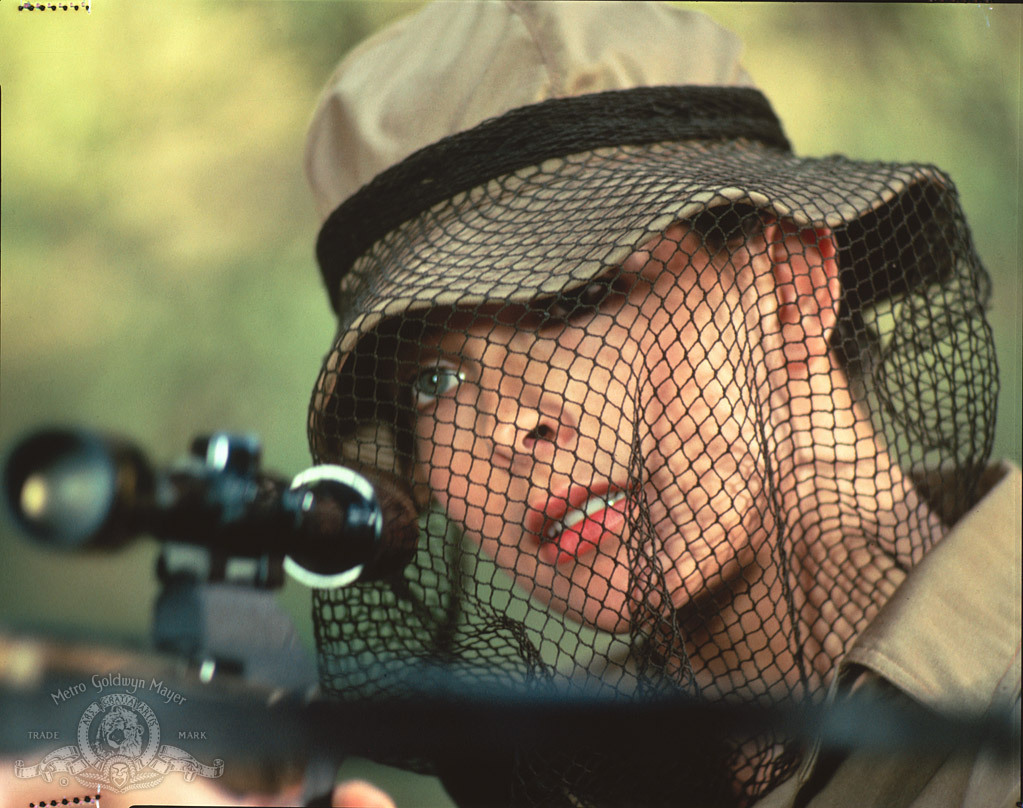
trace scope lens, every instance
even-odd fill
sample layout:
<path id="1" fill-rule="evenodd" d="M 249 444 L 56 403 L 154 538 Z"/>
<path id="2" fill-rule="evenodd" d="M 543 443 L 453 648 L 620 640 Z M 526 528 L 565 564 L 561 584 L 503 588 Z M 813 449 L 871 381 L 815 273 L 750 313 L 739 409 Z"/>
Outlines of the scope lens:
<path id="1" fill-rule="evenodd" d="M 73 546 L 85 543 L 102 528 L 110 512 L 116 492 L 116 473 L 113 461 L 100 440 L 85 435 L 66 432 L 51 432 L 33 436 L 16 448 L 7 465 L 5 487 L 9 506 L 20 526 L 38 540 L 63 546 Z"/>

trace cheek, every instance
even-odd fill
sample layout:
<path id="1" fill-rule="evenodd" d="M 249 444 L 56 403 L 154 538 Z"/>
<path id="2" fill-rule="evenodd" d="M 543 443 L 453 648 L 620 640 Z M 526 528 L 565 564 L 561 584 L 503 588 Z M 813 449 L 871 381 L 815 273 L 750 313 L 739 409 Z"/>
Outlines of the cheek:
<path id="1" fill-rule="evenodd" d="M 417 420 L 415 482 L 420 488 L 425 487 L 430 495 L 459 522 L 463 522 L 470 500 L 470 476 L 473 467 L 471 433 L 457 425 L 454 420 L 454 406 L 437 405 L 433 412 L 421 415 Z"/>
<path id="2" fill-rule="evenodd" d="M 577 415 L 577 440 L 573 452 L 581 463 L 616 479 L 621 477 L 630 464 L 640 386 L 639 381 L 640 347 L 633 334 L 638 312 L 634 306 L 626 305 L 612 316 L 603 314 L 596 317 L 582 329 L 572 329 L 561 336 L 555 357 L 561 360 L 565 379 L 564 390 L 559 392 Z"/>
<path id="3" fill-rule="evenodd" d="M 508 472 L 493 465 L 488 444 L 466 425 L 468 421 L 476 421 L 468 406 L 446 402 L 429 415 L 420 416 L 417 426 L 417 460 L 415 476 L 417 485 L 424 486 L 461 530 L 490 556 L 495 557 L 501 549 L 504 535 L 515 518 L 513 512 L 515 500 L 525 501 L 525 492 L 516 490 L 522 482 L 509 478 Z"/>
<path id="4" fill-rule="evenodd" d="M 628 479 L 636 425 L 637 397 L 639 386 L 634 367 L 636 351 L 629 351 L 628 347 L 610 346 L 605 344 L 595 359 L 577 372 L 576 391 L 570 390 L 568 399 L 578 404 L 579 420 L 575 456 L 589 468 L 598 470 L 600 474 L 619 480 Z"/>
<path id="5" fill-rule="evenodd" d="M 753 561 L 762 518 L 759 514 L 759 455 L 751 383 L 742 373 L 750 363 L 742 329 L 735 321 L 739 309 L 726 305 L 711 306 L 704 300 L 677 313 L 649 342 L 644 355 L 649 367 L 644 383 L 641 435 L 642 450 L 651 484 L 650 519 L 666 560 L 666 583 L 675 607 L 684 607 L 697 593 L 723 585 Z"/>

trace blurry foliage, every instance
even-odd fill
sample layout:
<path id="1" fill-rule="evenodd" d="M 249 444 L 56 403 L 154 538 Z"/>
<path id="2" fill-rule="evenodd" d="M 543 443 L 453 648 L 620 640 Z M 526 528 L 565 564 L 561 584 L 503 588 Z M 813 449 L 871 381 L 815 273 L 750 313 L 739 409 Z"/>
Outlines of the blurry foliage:
<path id="1" fill-rule="evenodd" d="M 164 463 L 182 453 L 194 433 L 219 428 L 254 431 L 265 438 L 267 468 L 293 474 L 307 464 L 304 407 L 334 327 L 312 255 L 318 222 L 302 176 L 302 139 L 320 89 L 341 54 L 373 29 L 410 11 L 417 3 L 371 2 L 98 0 L 90 13 L 18 13 L 14 3 L 0 4 L 0 63 L 3 185 L 0 446 L 42 422 L 80 423 L 128 434 Z M 994 311 L 1004 382 L 996 455 L 1020 458 L 1020 6 L 712 3 L 701 7 L 746 40 L 746 65 L 774 103 L 798 152 L 937 162 L 957 180 L 981 253 L 995 277 Z M 153 546 L 79 563 L 27 548 L 4 525 L 1 549 L 8 560 L 0 584 L 0 620 L 51 619 L 142 635 L 147 628 Z M 52 591 L 73 592 L 74 609 Z M 301 592 L 296 609 L 309 608 Z"/>

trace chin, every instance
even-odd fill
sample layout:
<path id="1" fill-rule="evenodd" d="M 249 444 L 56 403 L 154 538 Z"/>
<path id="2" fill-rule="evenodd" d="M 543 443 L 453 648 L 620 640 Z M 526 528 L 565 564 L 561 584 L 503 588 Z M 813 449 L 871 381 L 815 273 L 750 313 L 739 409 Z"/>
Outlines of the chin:
<path id="1" fill-rule="evenodd" d="M 630 573 L 627 562 L 625 545 L 618 540 L 617 547 L 602 546 L 600 550 L 557 565 L 542 562 L 538 559 L 534 548 L 513 548 L 506 546 L 497 549 L 495 560 L 498 566 L 506 570 L 513 570 L 516 584 L 536 602 L 544 604 L 552 611 L 586 627 L 613 634 L 627 633 L 631 628 L 635 601 L 630 590 Z"/>

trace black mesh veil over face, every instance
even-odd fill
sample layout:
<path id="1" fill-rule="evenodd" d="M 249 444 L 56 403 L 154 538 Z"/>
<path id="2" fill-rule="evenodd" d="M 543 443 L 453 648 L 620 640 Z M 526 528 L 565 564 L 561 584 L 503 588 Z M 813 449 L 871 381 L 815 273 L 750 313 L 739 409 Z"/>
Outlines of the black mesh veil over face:
<path id="1" fill-rule="evenodd" d="M 796 159 L 781 144 L 708 136 L 649 143 L 558 145 L 554 155 L 426 195 L 421 206 L 362 246 L 335 293 L 342 329 L 315 389 L 309 430 L 316 459 L 392 473 L 409 482 L 422 509 L 419 555 L 401 576 L 314 595 L 314 618 L 323 687 L 339 699 L 411 692 L 417 664 L 436 665 L 458 680 L 526 686 L 539 681 L 625 696 L 676 691 L 709 700 L 817 698 L 827 691 L 842 655 L 916 563 L 970 504 L 991 443 L 995 391 L 993 349 L 983 310 L 988 287 L 949 179 L 931 167 Z M 513 803 L 547 805 L 674 804 L 686 793 L 708 803 L 746 805 L 792 773 L 802 750 L 782 738 L 759 735 L 708 748 L 703 759 L 681 761 L 662 738 L 660 755 L 632 761 L 566 751 L 557 761 L 523 753 L 510 763 Z M 455 143 L 433 157 L 446 170 Z"/>

